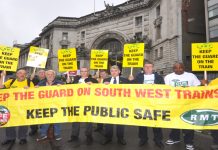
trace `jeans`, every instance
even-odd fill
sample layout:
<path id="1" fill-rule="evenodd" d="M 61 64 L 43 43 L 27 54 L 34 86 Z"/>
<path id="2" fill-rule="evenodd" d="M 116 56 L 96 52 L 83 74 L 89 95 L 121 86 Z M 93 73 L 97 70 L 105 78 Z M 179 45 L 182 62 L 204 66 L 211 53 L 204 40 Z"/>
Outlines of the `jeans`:
<path id="1" fill-rule="evenodd" d="M 50 124 L 45 124 L 41 125 L 40 131 L 40 135 L 42 136 L 46 136 L 47 135 Z M 60 136 L 61 132 L 60 128 L 60 124 L 53 124 L 54 132 L 54 136 Z"/>

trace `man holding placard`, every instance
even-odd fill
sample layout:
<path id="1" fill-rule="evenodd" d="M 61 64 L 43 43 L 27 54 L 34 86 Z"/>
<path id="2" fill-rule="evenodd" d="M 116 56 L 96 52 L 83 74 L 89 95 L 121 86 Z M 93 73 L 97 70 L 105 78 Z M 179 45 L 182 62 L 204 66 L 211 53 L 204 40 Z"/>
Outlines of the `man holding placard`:
<path id="1" fill-rule="evenodd" d="M 135 80 L 133 76 L 130 76 L 129 79 L 132 83 L 141 84 L 164 84 L 164 80 L 163 77 L 156 73 L 154 73 L 153 68 L 154 67 L 153 63 L 149 61 L 145 61 L 144 64 L 143 73 L 139 73 L 136 77 Z M 162 128 L 153 128 L 154 137 L 154 141 L 157 147 L 158 146 L 159 148 L 163 148 L 164 146 L 162 142 L 163 138 Z M 139 127 L 138 135 L 140 139 L 139 144 L 139 146 L 142 146 L 146 144 L 148 140 L 147 131 L 147 127 Z"/>
<path id="2" fill-rule="evenodd" d="M 129 82 L 128 80 L 124 78 L 119 76 L 120 74 L 120 70 L 118 66 L 115 65 L 110 68 L 110 72 L 112 77 L 104 79 L 103 83 L 108 85 L 111 84 L 128 84 Z M 102 142 L 102 145 L 105 145 L 111 142 L 112 141 L 113 133 L 113 125 L 109 124 L 105 124 L 105 138 Z M 116 131 L 118 140 L 118 144 L 125 145 L 126 145 L 126 142 L 124 138 L 124 125 L 116 125 Z"/>
<path id="3" fill-rule="evenodd" d="M 34 87 L 34 84 L 26 78 L 26 71 L 22 69 L 21 69 L 16 72 L 16 79 L 10 79 L 4 83 L 2 81 L 3 74 L 1 74 L 0 85 L 1 90 L 3 88 L 9 89 L 16 88 L 25 88 L 25 89 L 30 87 Z M 10 128 L 6 128 L 6 139 L 3 143 L 2 141 L 2 145 L 6 145 L 11 144 L 12 146 L 15 142 L 17 136 L 16 133 L 16 128 L 14 127 L 8 127 Z M 18 143 L 22 145 L 27 143 L 27 139 L 26 141 L 28 128 L 27 126 L 21 126 L 19 127 L 18 128 L 18 139 L 21 141 Z"/>

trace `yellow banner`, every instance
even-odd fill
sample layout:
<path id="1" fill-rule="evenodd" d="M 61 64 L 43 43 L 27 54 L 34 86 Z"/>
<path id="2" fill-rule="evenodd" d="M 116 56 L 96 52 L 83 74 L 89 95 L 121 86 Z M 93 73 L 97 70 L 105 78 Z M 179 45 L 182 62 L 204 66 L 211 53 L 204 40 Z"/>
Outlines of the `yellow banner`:
<path id="1" fill-rule="evenodd" d="M 124 46 L 123 63 L 123 67 L 141 67 L 139 68 L 143 67 L 144 55 L 144 43 L 136 43 L 132 44 L 125 44 Z"/>
<path id="2" fill-rule="evenodd" d="M 210 43 L 193 43 L 192 46 L 192 70 L 195 71 L 218 71 L 218 42 L 212 42 Z"/>
<path id="3" fill-rule="evenodd" d="M 31 46 L 29 52 L 27 62 L 27 66 L 39 68 L 45 68 L 46 64 L 49 51 L 49 49 L 42 48 L 38 47 Z"/>
<path id="4" fill-rule="evenodd" d="M 4 46 L 0 45 L 0 70 L 11 71 L 16 72 L 17 70 L 17 69 L 19 58 L 20 49 L 19 48 Z"/>
<path id="5" fill-rule="evenodd" d="M 60 72 L 73 71 L 77 70 L 77 60 L 76 49 L 74 48 L 70 48 L 68 49 L 62 49 L 58 50 L 58 56 L 59 70 Z"/>
<path id="6" fill-rule="evenodd" d="M 108 65 L 108 50 L 97 50 L 93 49 L 92 51 L 91 49 L 91 56 L 90 61 L 91 59 L 90 64 L 90 69 L 107 69 Z"/>
<path id="7" fill-rule="evenodd" d="M 196 129 L 218 129 L 218 86 L 205 87 L 177 88 L 164 85 L 113 85 L 94 84 L 90 85 L 82 84 L 76 84 L 72 85 L 68 85 L 22 89 L 13 89 L 13 91 L 9 89 L 0 90 L 0 126 L 5 127 L 26 125 L 52 123 L 77 122 L 91 122 L 100 123 L 119 124 L 139 126 L 145 126 L 167 128 Z"/>

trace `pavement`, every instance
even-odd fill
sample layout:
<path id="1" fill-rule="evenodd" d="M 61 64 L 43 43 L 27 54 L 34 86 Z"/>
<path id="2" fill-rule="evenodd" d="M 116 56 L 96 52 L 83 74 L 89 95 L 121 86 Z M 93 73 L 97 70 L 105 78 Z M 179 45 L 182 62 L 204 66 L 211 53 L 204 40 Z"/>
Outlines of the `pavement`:
<path id="1" fill-rule="evenodd" d="M 110 143 L 106 145 L 102 145 L 100 144 L 103 139 L 104 138 L 102 134 L 98 132 L 93 132 L 93 137 L 94 141 L 92 145 L 86 145 L 86 139 L 84 131 L 85 129 L 84 123 L 81 124 L 80 137 L 79 142 L 73 143 L 69 143 L 68 141 L 70 137 L 71 133 L 71 125 L 72 124 L 68 123 L 67 124 L 63 124 L 61 125 L 62 129 L 62 140 L 58 142 L 56 141 L 49 141 L 37 142 L 36 139 L 38 135 L 36 135 L 32 137 L 28 137 L 28 143 L 25 145 L 19 145 L 19 141 L 17 140 L 14 146 L 10 149 L 6 146 L 4 146 L 0 145 L 0 150 L 73 150 L 73 149 L 78 150 L 161 150 L 157 147 L 156 147 L 152 139 L 153 139 L 153 134 L 152 129 L 149 129 L 148 133 L 148 137 L 151 137 L 150 138 L 147 144 L 141 147 L 137 146 L 139 141 L 137 134 L 138 134 L 138 128 L 133 126 L 126 126 L 125 131 L 125 138 L 128 144 L 124 146 L 117 144 L 117 140 L 115 136 L 117 134 L 114 134 L 113 141 Z M 203 134 L 198 132 L 195 132 L 195 140 L 196 150 L 210 150 L 210 146 L 212 143 L 212 139 L 210 135 Z M 165 146 L 164 150 L 184 150 L 185 148 L 183 141 L 182 142 L 174 145 L 169 145 L 171 146 L 165 145 Z M 4 128 L 0 128 L 0 141 L 1 143 L 4 139 L 5 133 Z M 164 141 L 166 141 L 168 137 L 170 130 L 168 129 L 163 129 L 164 137 Z"/>

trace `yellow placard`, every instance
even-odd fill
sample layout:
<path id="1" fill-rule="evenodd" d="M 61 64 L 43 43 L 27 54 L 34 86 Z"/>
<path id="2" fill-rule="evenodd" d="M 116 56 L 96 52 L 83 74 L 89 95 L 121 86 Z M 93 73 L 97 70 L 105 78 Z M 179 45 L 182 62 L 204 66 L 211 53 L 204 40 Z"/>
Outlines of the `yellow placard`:
<path id="1" fill-rule="evenodd" d="M 192 46 L 192 71 L 218 71 L 218 42 L 212 42 L 208 43 L 193 43 Z"/>
<path id="2" fill-rule="evenodd" d="M 27 66 L 39 68 L 45 68 L 46 64 L 49 51 L 49 49 L 46 49 L 44 48 L 31 46 L 29 52 L 27 62 Z"/>
<path id="3" fill-rule="evenodd" d="M 0 45 L 0 70 L 9 71 L 11 71 L 16 72 L 17 70 L 17 69 L 19 58 L 20 49 L 19 48 L 11 47 Z"/>
<path id="4" fill-rule="evenodd" d="M 141 67 L 139 68 L 143 67 L 144 55 L 144 43 L 136 43 L 132 44 L 125 44 L 124 46 L 123 63 L 123 67 Z"/>
<path id="5" fill-rule="evenodd" d="M 68 49 L 62 49 L 58 50 L 58 58 L 59 70 L 60 72 L 73 71 L 77 70 L 77 60 L 76 49 L 74 48 L 70 48 Z"/>
<path id="6" fill-rule="evenodd" d="M 115 84 L 111 85 L 97 84 L 87 85 L 89 84 L 75 84 L 71 85 L 64 85 L 24 89 L 8 89 L 0 90 L 0 127 L 6 127 L 39 124 L 71 122 L 88 122 L 112 124 L 118 124 L 140 126 L 158 127 L 165 128 L 194 129 L 218 129 L 218 86 L 178 88 L 164 85 L 144 85 L 132 84 L 130 85 L 126 84 L 120 85 Z"/>
<path id="7" fill-rule="evenodd" d="M 108 50 L 97 50 L 93 49 L 92 51 L 91 49 L 91 56 L 90 61 L 91 59 L 90 64 L 90 69 L 107 69 L 108 65 Z"/>

